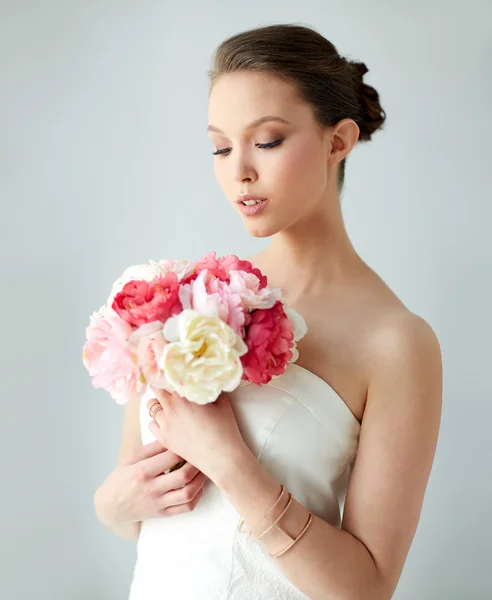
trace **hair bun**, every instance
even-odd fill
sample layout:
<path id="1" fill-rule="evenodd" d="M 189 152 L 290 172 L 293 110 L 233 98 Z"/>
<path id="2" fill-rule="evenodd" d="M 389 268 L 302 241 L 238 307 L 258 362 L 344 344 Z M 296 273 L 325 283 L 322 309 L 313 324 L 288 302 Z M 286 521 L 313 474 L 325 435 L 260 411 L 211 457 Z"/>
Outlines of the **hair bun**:
<path id="1" fill-rule="evenodd" d="M 368 141 L 376 130 L 381 129 L 387 115 L 381 106 L 378 93 L 375 88 L 363 82 L 363 77 L 369 70 L 364 62 L 352 62 L 351 60 L 350 64 L 354 72 L 359 91 L 359 95 L 361 103 L 362 117 L 362 122 L 359 123 L 360 133 L 359 139 L 362 141 Z"/>
<path id="2" fill-rule="evenodd" d="M 358 78 L 362 80 L 363 77 L 369 70 L 365 63 L 363 62 L 353 62 L 349 63 L 351 64 Z"/>

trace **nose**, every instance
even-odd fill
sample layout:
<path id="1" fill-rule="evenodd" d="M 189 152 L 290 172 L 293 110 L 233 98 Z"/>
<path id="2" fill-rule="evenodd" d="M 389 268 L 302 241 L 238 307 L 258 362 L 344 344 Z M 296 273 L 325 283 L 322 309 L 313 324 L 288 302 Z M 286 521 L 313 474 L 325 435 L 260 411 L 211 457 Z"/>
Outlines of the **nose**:
<path id="1" fill-rule="evenodd" d="M 237 153 L 235 159 L 233 170 L 234 168 L 234 180 L 239 183 L 246 182 L 251 182 L 256 180 L 257 176 L 256 172 L 253 166 L 246 155 L 237 155 L 240 153 Z"/>

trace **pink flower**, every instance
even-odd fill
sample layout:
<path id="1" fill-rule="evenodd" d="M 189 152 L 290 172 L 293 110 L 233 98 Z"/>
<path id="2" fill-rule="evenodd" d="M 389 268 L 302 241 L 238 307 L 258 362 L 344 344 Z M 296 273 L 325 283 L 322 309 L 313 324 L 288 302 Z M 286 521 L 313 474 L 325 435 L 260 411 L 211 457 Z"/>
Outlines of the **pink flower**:
<path id="1" fill-rule="evenodd" d="M 195 280 L 188 284 L 182 285 L 179 295 L 183 309 L 192 309 L 200 314 L 208 316 L 216 316 L 222 320 L 243 338 L 246 313 L 242 305 L 242 301 L 240 295 L 232 292 L 228 284 L 216 277 L 206 269 L 201 271 Z"/>
<path id="2" fill-rule="evenodd" d="M 273 307 L 268 309 L 255 311 L 250 314 L 251 319 L 246 334 L 245 342 L 249 350 L 241 359 L 244 371 L 243 378 L 259 385 L 268 383 L 272 377 L 283 373 L 287 364 L 292 358 L 292 350 L 294 337 L 292 329 L 292 323 L 288 318 L 285 312 L 281 301 L 277 301 Z"/>
<path id="3" fill-rule="evenodd" d="M 194 281 L 202 271 L 206 270 L 219 280 L 227 282 L 229 281 L 229 276 L 227 271 L 221 267 L 220 262 L 216 257 L 216 252 L 212 251 L 196 261 L 194 265 L 193 271 L 182 280 L 182 284 L 188 284 Z"/>
<path id="4" fill-rule="evenodd" d="M 231 275 L 231 271 L 242 271 L 256 276 L 259 282 L 258 289 L 261 290 L 266 287 L 268 282 L 266 276 L 262 274 L 258 268 L 254 268 L 250 262 L 246 260 L 240 260 L 234 253 L 219 259 L 220 266 L 227 271 Z"/>
<path id="5" fill-rule="evenodd" d="M 92 383 L 95 388 L 104 388 L 118 404 L 125 404 L 130 397 L 135 396 L 142 397 L 147 387 L 144 377 L 128 344 L 128 339 L 133 330 L 131 325 L 110 310 L 106 310 L 102 313 L 94 313 L 91 317 L 91 322 L 85 331 L 87 339 L 83 349 L 83 363 L 92 378 Z"/>
<path id="6" fill-rule="evenodd" d="M 242 271 L 256 275 L 259 281 L 259 289 L 261 290 L 267 286 L 267 277 L 263 275 L 259 269 L 253 267 L 249 261 L 239 259 L 236 255 L 232 254 L 217 258 L 215 250 L 207 254 L 203 257 L 195 262 L 193 271 L 181 280 L 184 283 L 192 283 L 203 270 L 207 270 L 219 280 L 229 283 L 230 279 L 230 275 L 232 271 Z"/>
<path id="7" fill-rule="evenodd" d="M 230 274 L 230 282 L 229 287 L 231 291 L 240 295 L 243 306 L 249 310 L 265 309 L 273 307 L 276 302 L 281 299 L 281 290 L 278 288 L 271 289 L 267 287 L 261 287 L 261 281 L 254 272 L 238 271 L 232 271 Z"/>
<path id="8" fill-rule="evenodd" d="M 163 331 L 164 322 L 159 321 L 155 321 L 140 326 L 138 329 L 134 330 L 129 339 L 130 346 L 137 357 L 138 363 L 148 384 L 154 388 L 171 390 L 164 372 L 159 366 L 159 361 L 162 357 L 164 348 L 168 343 L 164 336 Z"/>
<path id="9" fill-rule="evenodd" d="M 159 275 L 150 282 L 143 280 L 130 280 L 115 297 L 112 306 L 113 310 L 132 326 L 137 327 L 153 321 L 160 321 L 164 323 L 168 318 L 181 312 L 182 308 L 179 299 L 179 286 L 177 274 L 170 272 L 164 276 Z"/>

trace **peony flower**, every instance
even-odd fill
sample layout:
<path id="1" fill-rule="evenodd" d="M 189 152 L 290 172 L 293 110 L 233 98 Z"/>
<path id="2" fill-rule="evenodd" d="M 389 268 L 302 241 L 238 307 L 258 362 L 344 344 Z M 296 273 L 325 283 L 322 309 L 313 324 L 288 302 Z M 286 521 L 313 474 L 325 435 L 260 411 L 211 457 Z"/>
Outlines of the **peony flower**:
<path id="1" fill-rule="evenodd" d="M 192 309 L 203 315 L 216 316 L 223 320 L 227 324 L 239 335 L 243 337 L 243 327 L 245 323 L 245 313 L 240 295 L 232 293 L 228 284 L 216 278 L 207 270 L 203 270 L 193 282 L 182 285 L 180 289 L 179 296 L 183 309 Z"/>
<path id="2" fill-rule="evenodd" d="M 293 309 L 285 304 L 284 305 L 284 310 L 287 316 L 293 324 L 293 332 L 294 338 L 293 347 L 291 348 L 293 356 L 289 362 L 294 363 L 299 359 L 299 353 L 297 347 L 297 342 L 305 336 L 307 332 L 307 326 L 305 321 L 303 317 Z"/>
<path id="3" fill-rule="evenodd" d="M 90 323 L 86 330 L 87 339 L 84 345 L 82 355 L 84 365 L 92 378 L 92 383 L 95 388 L 104 388 L 118 404 L 125 404 L 130 397 L 137 396 L 141 398 L 145 392 L 147 386 L 143 374 L 136 361 L 136 357 L 128 344 L 128 340 L 133 331 L 131 325 L 114 313 L 103 307 L 100 311 L 92 314 Z"/>
<path id="4" fill-rule="evenodd" d="M 216 316 L 202 315 L 191 309 L 185 309 L 182 313 L 168 320 L 164 326 L 164 336 L 169 343 L 165 346 L 159 365 L 176 392 L 190 401 L 202 404 L 214 402 L 223 391 L 231 391 L 237 388 L 241 380 L 243 371 L 240 357 L 247 352 L 247 347 L 233 329 Z"/>
<path id="5" fill-rule="evenodd" d="M 145 324 L 134 330 L 129 339 L 129 344 L 137 358 L 138 363 L 146 380 L 150 386 L 160 389 L 165 389 L 171 392 L 171 387 L 166 379 L 164 371 L 159 367 L 158 363 L 163 353 L 164 348 L 167 343 L 163 333 L 164 322 L 155 321 L 150 323 Z"/>
<path id="6" fill-rule="evenodd" d="M 223 269 L 227 271 L 229 275 L 234 271 L 242 271 L 256 276 L 259 281 L 259 289 L 261 290 L 267 286 L 268 281 L 266 276 L 262 274 L 260 270 L 254 267 L 250 261 L 244 260 L 240 260 L 235 254 L 231 254 L 220 259 L 219 258 L 219 263 Z"/>
<path id="7" fill-rule="evenodd" d="M 163 259 L 155 263 L 151 259 L 150 264 L 155 264 L 159 267 L 163 269 L 165 273 L 170 272 L 174 272 L 178 277 L 178 281 L 182 282 L 182 279 L 186 277 L 193 272 L 194 267 L 194 263 L 189 261 L 184 260 L 168 259 Z"/>
<path id="8" fill-rule="evenodd" d="M 151 282 L 159 275 L 165 276 L 170 269 L 151 260 L 149 265 L 137 265 L 128 267 L 118 279 L 114 283 L 110 294 L 106 304 L 109 308 L 112 306 L 115 296 L 120 292 L 121 292 L 126 283 L 133 280 Z"/>
<path id="9" fill-rule="evenodd" d="M 289 319 L 293 325 L 293 329 L 294 341 L 297 342 L 305 336 L 307 332 L 307 326 L 304 318 L 300 314 L 290 307 L 284 303 L 283 307 L 286 314 Z"/>
<path id="10" fill-rule="evenodd" d="M 243 307 L 251 310 L 264 309 L 273 307 L 276 302 L 281 299 L 281 288 L 275 288 L 271 289 L 267 287 L 261 287 L 261 282 L 257 275 L 252 272 L 242 271 L 232 271 L 230 274 L 230 280 L 229 289 L 241 297 Z"/>
<path id="11" fill-rule="evenodd" d="M 214 250 L 194 263 L 193 271 L 183 278 L 183 283 L 190 283 L 195 280 L 202 271 L 206 270 L 219 280 L 229 283 L 231 272 L 236 271 L 242 271 L 253 274 L 259 279 L 259 290 L 267 287 L 267 277 L 263 275 L 259 269 L 253 267 L 250 261 L 244 260 L 240 260 L 236 255 L 232 254 L 217 258 Z"/>
<path id="12" fill-rule="evenodd" d="M 113 310 L 129 323 L 135 327 L 154 321 L 164 322 L 170 317 L 180 312 L 182 308 L 179 298 L 179 285 L 176 273 L 170 272 L 163 276 L 158 276 L 150 282 L 144 281 L 129 281 L 115 297 L 112 306 Z"/>
<path id="13" fill-rule="evenodd" d="M 227 271 L 221 267 L 219 259 L 216 258 L 216 252 L 214 251 L 207 254 L 202 258 L 198 260 L 194 263 L 193 271 L 183 278 L 182 283 L 185 284 L 190 284 L 199 276 L 202 271 L 206 270 L 213 276 L 222 281 L 229 282 L 229 276 Z"/>
<path id="14" fill-rule="evenodd" d="M 243 377 L 259 385 L 268 383 L 274 377 L 283 373 L 287 364 L 293 357 L 292 349 L 294 338 L 291 322 L 286 315 L 282 302 L 278 301 L 271 309 L 253 311 L 250 315 L 251 320 L 247 330 L 245 341 L 249 352 L 241 357 L 244 371 Z"/>

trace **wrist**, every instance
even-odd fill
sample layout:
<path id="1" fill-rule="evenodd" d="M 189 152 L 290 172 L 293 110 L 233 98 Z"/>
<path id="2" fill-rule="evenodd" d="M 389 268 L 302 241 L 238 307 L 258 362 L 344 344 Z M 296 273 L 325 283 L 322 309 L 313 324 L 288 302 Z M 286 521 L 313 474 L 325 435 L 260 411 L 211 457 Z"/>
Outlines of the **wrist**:
<path id="1" fill-rule="evenodd" d="M 115 511 L 114 507 L 105 494 L 101 486 L 96 491 L 94 495 L 94 506 L 96 513 L 98 517 L 105 525 L 110 526 L 115 525 L 121 523 L 115 516 Z"/>
<path id="2" fill-rule="evenodd" d="M 97 517 L 103 526 L 123 539 L 133 541 L 138 539 L 141 526 L 141 521 L 123 521 L 119 520 L 114 517 L 114 508 L 108 503 L 100 489 L 97 489 L 94 495 L 94 506 Z"/>
<path id="3" fill-rule="evenodd" d="M 99 519 L 105 524 L 109 524 L 112 519 L 108 516 L 112 513 L 108 508 L 108 504 L 106 498 L 99 487 L 94 494 L 94 499 L 93 497 L 95 512 Z"/>
<path id="4" fill-rule="evenodd" d="M 214 461 L 212 472 L 208 474 L 213 483 L 224 490 L 239 472 L 243 473 L 253 465 L 253 463 L 259 466 L 259 464 L 246 444 L 243 444 L 223 453 Z"/>

